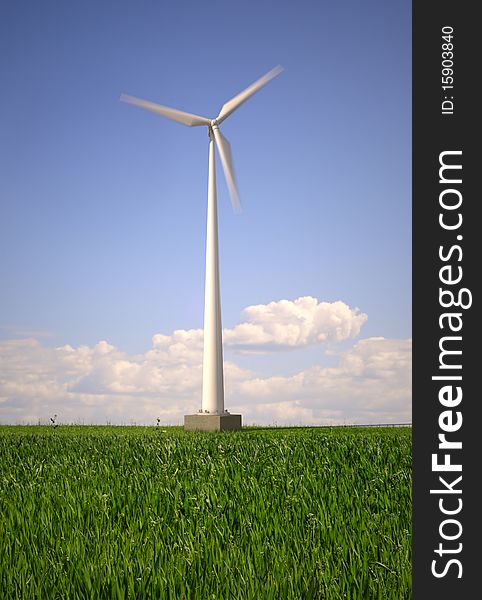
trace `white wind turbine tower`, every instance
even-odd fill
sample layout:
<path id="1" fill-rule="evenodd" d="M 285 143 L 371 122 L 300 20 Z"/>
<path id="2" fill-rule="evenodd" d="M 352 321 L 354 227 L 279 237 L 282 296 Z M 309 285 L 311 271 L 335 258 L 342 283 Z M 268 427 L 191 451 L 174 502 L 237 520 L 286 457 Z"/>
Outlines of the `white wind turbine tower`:
<path id="1" fill-rule="evenodd" d="M 241 209 L 233 165 L 230 145 L 219 129 L 220 124 L 248 99 L 282 71 L 282 67 L 277 66 L 223 105 L 217 117 L 212 119 L 181 111 L 127 95 L 121 94 L 121 100 L 153 112 L 188 126 L 207 126 L 209 137 L 208 186 L 208 203 L 205 282 L 204 333 L 203 373 L 202 409 L 197 415 L 185 415 L 184 429 L 189 430 L 214 430 L 241 429 L 241 415 L 230 415 L 224 408 L 224 391 L 222 335 L 218 246 L 218 229 L 215 158 L 215 143 L 218 150 L 230 194 L 232 204 L 235 212 L 239 213 Z"/>

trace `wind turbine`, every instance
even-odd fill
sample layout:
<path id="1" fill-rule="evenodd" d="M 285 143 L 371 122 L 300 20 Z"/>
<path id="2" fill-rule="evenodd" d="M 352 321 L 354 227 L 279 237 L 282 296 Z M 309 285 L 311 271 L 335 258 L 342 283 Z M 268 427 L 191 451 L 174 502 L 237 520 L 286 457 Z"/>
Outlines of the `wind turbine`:
<path id="1" fill-rule="evenodd" d="M 185 415 L 185 429 L 219 430 L 224 429 L 239 429 L 241 425 L 241 415 L 230 415 L 224 408 L 224 386 L 221 311 L 219 271 L 217 202 L 216 185 L 215 144 L 218 150 L 229 191 L 234 211 L 239 214 L 241 208 L 232 159 L 230 144 L 219 129 L 220 124 L 253 95 L 283 70 L 281 66 L 277 66 L 223 105 L 217 117 L 212 119 L 189 113 L 124 94 L 119 98 L 123 101 L 145 109 L 190 127 L 197 126 L 204 126 L 208 127 L 209 143 L 208 176 L 208 203 L 205 282 L 204 334 L 202 407 L 198 415 Z"/>

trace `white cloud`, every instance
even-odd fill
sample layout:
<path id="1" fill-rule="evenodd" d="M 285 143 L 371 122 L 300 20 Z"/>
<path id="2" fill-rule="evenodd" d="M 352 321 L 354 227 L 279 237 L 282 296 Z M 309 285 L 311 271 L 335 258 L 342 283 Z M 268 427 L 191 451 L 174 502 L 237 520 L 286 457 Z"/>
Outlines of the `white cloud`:
<path id="1" fill-rule="evenodd" d="M 317 344 L 328 341 L 341 341 L 358 336 L 361 328 L 368 316 L 357 309 L 352 309 L 342 301 L 338 301 L 330 303 L 320 302 L 314 297 L 306 296 L 293 301 L 283 300 L 265 305 L 256 305 L 247 307 L 243 312 L 246 321 L 229 330 L 225 330 L 224 337 L 226 345 L 245 350 L 267 347 L 272 349 L 276 347 L 285 348 L 294 348 Z"/>
<path id="2" fill-rule="evenodd" d="M 202 330 L 176 330 L 170 335 L 154 334 L 152 348 L 143 354 L 129 355 L 104 341 L 91 346 L 49 348 L 34 339 L 0 341 L 0 422 L 45 422 L 56 412 L 61 422 L 112 423 L 154 423 L 158 416 L 163 423 L 181 423 L 184 414 L 197 411 L 200 406 L 202 383 Z M 290 376 L 278 375 L 263 377 L 232 362 L 225 362 L 226 407 L 232 412 L 241 411 L 245 422 L 274 423 L 394 422 L 410 421 L 411 415 L 411 340 L 389 340 L 382 338 L 361 339 L 350 349 L 338 355 L 338 365 L 334 367 L 313 366 Z M 340 341 L 357 335 L 367 316 L 341 302 L 324 303 L 310 297 L 249 307 L 244 312 L 245 322 L 224 333 L 226 346 L 248 350 L 279 348 L 291 349 L 328 340 Z"/>
<path id="3" fill-rule="evenodd" d="M 379 338 L 368 338 L 359 341 L 354 347 L 339 355 L 339 365 L 330 368 L 315 366 L 288 377 L 279 376 L 264 378 L 251 378 L 238 382 L 233 391 L 234 409 L 247 412 L 253 404 L 260 404 L 266 411 L 273 410 L 285 423 L 293 408 L 300 409 L 300 421 L 308 423 L 325 422 L 371 423 L 376 422 L 407 422 L 411 420 L 411 340 L 399 340 Z"/>

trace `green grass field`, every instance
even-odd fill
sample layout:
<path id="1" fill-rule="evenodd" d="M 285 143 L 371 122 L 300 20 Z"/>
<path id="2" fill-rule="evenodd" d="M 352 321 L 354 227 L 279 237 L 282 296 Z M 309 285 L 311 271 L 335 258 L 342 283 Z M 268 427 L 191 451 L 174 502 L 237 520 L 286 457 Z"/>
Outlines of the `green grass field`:
<path id="1" fill-rule="evenodd" d="M 4 427 L 0 428 L 0 598 L 5 599 L 142 599 L 257 600 L 320 599 L 401 600 L 411 598 L 411 428 L 311 428 L 267 429 L 247 428 L 238 433 L 184 433 L 181 428 L 60 426 Z"/>

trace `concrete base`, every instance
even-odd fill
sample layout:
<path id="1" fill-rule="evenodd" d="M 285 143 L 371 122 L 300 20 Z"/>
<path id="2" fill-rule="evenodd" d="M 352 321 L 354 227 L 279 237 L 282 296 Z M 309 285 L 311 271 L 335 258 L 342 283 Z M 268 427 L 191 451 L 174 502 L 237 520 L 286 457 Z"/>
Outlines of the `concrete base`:
<path id="1" fill-rule="evenodd" d="M 241 429 L 242 419 L 241 414 L 224 414 L 220 415 L 201 413 L 190 415 L 184 415 L 184 431 L 207 431 L 211 432 L 226 431 L 237 431 Z"/>

